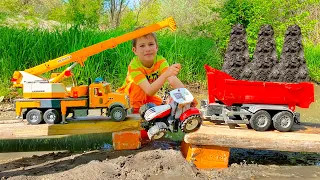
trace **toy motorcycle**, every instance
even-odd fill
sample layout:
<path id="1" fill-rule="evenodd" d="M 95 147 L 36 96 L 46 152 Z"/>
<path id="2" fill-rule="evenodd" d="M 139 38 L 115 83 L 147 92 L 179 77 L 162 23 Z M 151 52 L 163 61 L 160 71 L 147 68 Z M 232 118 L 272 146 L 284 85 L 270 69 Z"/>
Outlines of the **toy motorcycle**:
<path id="1" fill-rule="evenodd" d="M 187 133 L 195 131 L 201 127 L 202 121 L 200 115 L 200 111 L 196 108 L 191 106 L 194 100 L 193 95 L 185 88 L 179 88 L 173 90 L 169 92 L 169 97 L 166 104 L 158 106 L 152 103 L 144 104 L 139 110 L 140 115 L 144 120 L 142 126 L 147 132 L 149 139 L 153 140 L 162 138 L 165 134 L 167 130 L 174 132 L 178 132 L 179 127 L 183 132 Z"/>

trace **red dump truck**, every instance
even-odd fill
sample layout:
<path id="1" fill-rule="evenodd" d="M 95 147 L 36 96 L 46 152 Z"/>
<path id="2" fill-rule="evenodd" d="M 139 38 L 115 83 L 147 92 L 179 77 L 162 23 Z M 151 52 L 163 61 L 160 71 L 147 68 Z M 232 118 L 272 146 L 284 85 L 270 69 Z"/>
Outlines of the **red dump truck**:
<path id="1" fill-rule="evenodd" d="M 248 128 L 252 128 L 258 131 L 264 131 L 273 126 L 276 129 L 283 132 L 290 131 L 294 123 L 300 124 L 300 114 L 295 111 L 295 107 L 308 108 L 311 103 L 314 102 L 314 88 L 313 84 L 308 82 L 292 83 L 270 82 L 255 81 L 237 80 L 223 72 L 213 68 L 208 65 L 205 65 L 207 75 L 208 89 L 208 100 L 202 100 L 200 110 L 203 119 L 228 124 L 230 128 L 234 128 L 238 124 L 247 124 Z"/>

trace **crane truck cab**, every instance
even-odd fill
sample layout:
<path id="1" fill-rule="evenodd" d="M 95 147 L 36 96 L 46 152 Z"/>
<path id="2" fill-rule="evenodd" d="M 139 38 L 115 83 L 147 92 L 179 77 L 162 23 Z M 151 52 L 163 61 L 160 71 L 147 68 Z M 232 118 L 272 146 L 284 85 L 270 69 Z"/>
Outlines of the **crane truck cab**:
<path id="1" fill-rule="evenodd" d="M 111 117 L 112 120 L 119 121 L 123 121 L 126 116 L 126 115 L 131 113 L 133 111 L 130 107 L 130 101 L 128 96 L 124 94 L 115 92 L 111 92 L 110 83 L 109 83 L 101 81 L 89 85 L 89 107 L 92 108 L 105 108 L 106 110 L 107 115 Z"/>

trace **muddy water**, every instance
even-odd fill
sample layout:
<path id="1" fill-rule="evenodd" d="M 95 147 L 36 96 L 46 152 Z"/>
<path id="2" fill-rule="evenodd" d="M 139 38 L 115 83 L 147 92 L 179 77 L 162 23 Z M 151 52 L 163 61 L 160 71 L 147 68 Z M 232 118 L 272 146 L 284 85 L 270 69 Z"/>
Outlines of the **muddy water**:
<path id="1" fill-rule="evenodd" d="M 320 123 L 320 86 L 316 84 L 314 84 L 315 100 L 315 102 L 311 104 L 309 108 L 304 108 L 304 109 L 297 107 L 296 111 L 300 113 L 301 117 L 301 121 L 303 122 L 307 122 Z"/>
<path id="2" fill-rule="evenodd" d="M 37 156 L 40 156 L 46 154 L 55 153 L 64 152 L 66 151 L 33 151 L 31 152 L 16 152 L 4 153 L 0 153 L 0 163 L 2 163 L 6 162 L 23 158 L 29 158 Z"/>

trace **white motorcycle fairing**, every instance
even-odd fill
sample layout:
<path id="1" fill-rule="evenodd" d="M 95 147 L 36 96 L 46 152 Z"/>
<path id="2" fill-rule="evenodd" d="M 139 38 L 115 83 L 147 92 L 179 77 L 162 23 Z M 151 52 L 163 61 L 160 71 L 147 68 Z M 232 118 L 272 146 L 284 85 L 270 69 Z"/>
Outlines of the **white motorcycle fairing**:
<path id="1" fill-rule="evenodd" d="M 164 105 L 153 107 L 147 110 L 145 113 L 144 117 L 146 121 L 149 121 L 153 119 L 158 116 L 167 111 L 170 111 L 171 110 L 171 106 L 167 104 L 165 105 Z"/>

